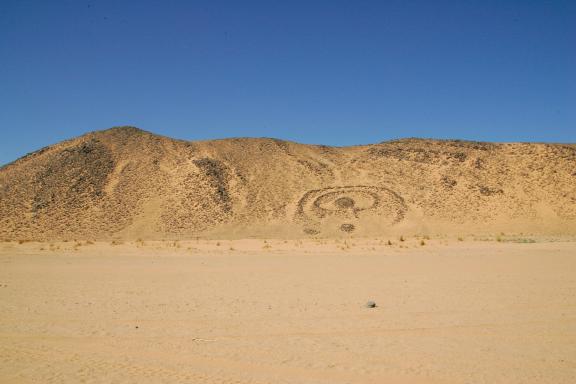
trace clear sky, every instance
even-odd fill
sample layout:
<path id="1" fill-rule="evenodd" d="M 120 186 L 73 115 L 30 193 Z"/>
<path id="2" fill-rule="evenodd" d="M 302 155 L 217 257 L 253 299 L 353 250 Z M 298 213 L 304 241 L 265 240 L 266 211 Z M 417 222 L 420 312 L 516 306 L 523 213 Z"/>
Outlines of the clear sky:
<path id="1" fill-rule="evenodd" d="M 576 1 L 513 0 L 327 1 L 211 1 L 0 0 L 0 165 L 46 145 L 90 131 L 121 125 L 134 125 L 153 132 L 182 139 L 204 139 L 241 136 L 274 137 L 302 142 L 341 145 L 370 143 L 403 137 L 425 137 L 504 141 L 576 142 Z"/>

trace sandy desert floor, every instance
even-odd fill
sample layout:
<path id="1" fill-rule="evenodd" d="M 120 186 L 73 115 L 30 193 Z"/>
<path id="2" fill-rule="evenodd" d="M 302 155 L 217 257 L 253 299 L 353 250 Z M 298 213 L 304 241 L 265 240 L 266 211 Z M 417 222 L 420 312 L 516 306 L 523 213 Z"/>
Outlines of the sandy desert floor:
<path id="1" fill-rule="evenodd" d="M 250 240 L 240 241 L 141 242 L 112 245 L 108 243 L 0 243 L 0 383 L 508 383 L 576 383 L 576 241 L 539 241 L 535 243 L 434 239 L 421 246 L 417 238 L 388 245 L 383 240 L 313 241 Z M 371 310 L 364 305 L 372 299 L 379 305 Z"/>

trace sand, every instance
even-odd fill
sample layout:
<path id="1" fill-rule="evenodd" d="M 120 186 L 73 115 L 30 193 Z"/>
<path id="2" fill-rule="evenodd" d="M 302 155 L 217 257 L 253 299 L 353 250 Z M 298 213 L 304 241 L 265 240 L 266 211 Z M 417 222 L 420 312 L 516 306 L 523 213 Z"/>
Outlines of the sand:
<path id="1" fill-rule="evenodd" d="M 404 139 L 366 145 L 335 147 L 302 144 L 270 138 L 235 138 L 205 141 L 183 141 L 157 135 L 132 127 L 119 127 L 94 132 L 41 149 L 0 168 L 0 240 L 137 240 L 192 239 L 199 237 L 212 239 L 275 238 L 295 239 L 302 238 L 372 237 L 426 234 L 463 234 L 530 233 L 538 235 L 576 235 L 576 144 L 510 143 L 475 142 L 456 140 Z"/>
<path id="2" fill-rule="evenodd" d="M 394 238 L 392 247 L 385 240 L 305 241 L 261 240 L 104 243 L 0 243 L 0 383 L 515 383 L 576 383 L 576 241 L 505 239 L 497 241 L 407 238 L 403 243 Z M 373 310 L 364 306 L 371 299 L 378 304 Z"/>
<path id="3" fill-rule="evenodd" d="M 203 141 L 176 140 L 126 126 L 88 133 L 41 149 L 0 168 L 0 383 L 337 383 L 576 383 L 576 144 L 495 143 L 413 138 L 345 147 L 302 144 L 270 138 L 237 138 Z M 376 308 L 365 307 L 372 300 Z"/>

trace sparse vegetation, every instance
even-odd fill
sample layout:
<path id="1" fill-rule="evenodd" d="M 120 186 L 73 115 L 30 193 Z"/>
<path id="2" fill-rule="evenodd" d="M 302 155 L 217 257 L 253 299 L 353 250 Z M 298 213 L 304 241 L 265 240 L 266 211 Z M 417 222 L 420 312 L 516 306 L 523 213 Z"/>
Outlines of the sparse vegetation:
<path id="1" fill-rule="evenodd" d="M 513 242 L 518 243 L 536 243 L 536 240 L 528 238 L 521 238 L 519 239 L 514 239 Z"/>

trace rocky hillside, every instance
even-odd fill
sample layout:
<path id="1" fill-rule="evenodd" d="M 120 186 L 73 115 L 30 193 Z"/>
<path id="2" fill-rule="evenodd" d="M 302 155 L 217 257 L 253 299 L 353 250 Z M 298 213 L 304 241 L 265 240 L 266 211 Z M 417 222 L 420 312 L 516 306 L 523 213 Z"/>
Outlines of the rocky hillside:
<path id="1" fill-rule="evenodd" d="M 152 134 L 133 127 L 121 127 L 91 133 L 37 151 L 0 168 L 0 238 L 7 239 L 127 239 L 213 237 L 290 237 L 377 236 L 392 233 L 465 233 L 530 232 L 576 234 L 576 144 L 501 144 L 477 142 L 406 139 L 365 146 L 333 147 L 301 144 L 274 139 L 231 139 L 195 142 L 176 140 Z"/>

